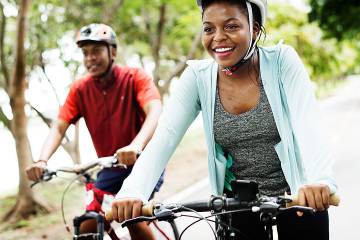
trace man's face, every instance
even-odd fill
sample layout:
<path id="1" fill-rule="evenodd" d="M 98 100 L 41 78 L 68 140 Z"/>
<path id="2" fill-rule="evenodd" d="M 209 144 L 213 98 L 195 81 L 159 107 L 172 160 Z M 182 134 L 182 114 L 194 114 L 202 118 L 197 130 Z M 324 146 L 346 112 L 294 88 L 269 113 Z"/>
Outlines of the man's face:
<path id="1" fill-rule="evenodd" d="M 83 61 L 86 68 L 90 74 L 94 77 L 98 77 L 105 73 L 108 68 L 110 61 L 108 49 L 107 45 L 100 43 L 94 43 L 90 42 L 83 45 L 81 48 L 84 57 Z"/>

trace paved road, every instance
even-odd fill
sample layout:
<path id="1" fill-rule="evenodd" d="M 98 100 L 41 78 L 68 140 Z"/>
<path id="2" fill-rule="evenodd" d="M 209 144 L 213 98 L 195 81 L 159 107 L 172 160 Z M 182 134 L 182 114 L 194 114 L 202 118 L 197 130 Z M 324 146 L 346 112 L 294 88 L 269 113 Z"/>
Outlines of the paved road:
<path id="1" fill-rule="evenodd" d="M 360 239 L 360 219 L 359 221 L 360 210 L 357 205 L 360 198 L 360 189 L 358 185 L 360 181 L 360 143 L 359 139 L 360 133 L 360 78 L 351 78 L 348 85 L 340 90 L 334 95 L 323 100 L 320 104 L 324 119 L 324 125 L 328 130 L 330 143 L 331 143 L 336 161 L 334 170 L 340 188 L 341 202 L 340 207 L 332 207 L 330 210 L 330 240 L 355 240 Z M 210 190 L 206 179 L 168 200 L 168 202 L 174 202 L 189 201 L 208 198 Z M 186 240 L 199 239 L 213 239 L 211 230 L 207 224 L 203 222 L 188 230 L 184 235 L 182 239 Z M 187 218 L 180 218 L 176 221 L 180 229 L 184 229 L 192 221 Z M 165 239 L 159 236 L 158 239 Z"/>
<path id="2" fill-rule="evenodd" d="M 360 78 L 354 78 L 350 80 L 350 84 L 341 91 L 335 96 L 328 99 L 322 102 L 323 115 L 327 117 L 325 123 L 330 133 L 330 139 L 336 161 L 334 169 L 335 174 L 339 186 L 341 198 L 341 204 L 339 208 L 330 208 L 330 218 L 331 239 L 336 240 L 348 239 L 353 240 L 360 239 L 360 210 L 357 204 L 360 200 L 360 144 L 359 138 L 360 134 Z"/>

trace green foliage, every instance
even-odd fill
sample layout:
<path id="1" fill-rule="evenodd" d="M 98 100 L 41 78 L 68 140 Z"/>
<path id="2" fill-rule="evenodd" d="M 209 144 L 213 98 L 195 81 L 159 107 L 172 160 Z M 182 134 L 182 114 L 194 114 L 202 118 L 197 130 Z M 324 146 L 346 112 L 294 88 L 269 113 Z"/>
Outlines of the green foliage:
<path id="1" fill-rule="evenodd" d="M 49 0 L 45 1 L 37 1 L 33 6 L 34 25 L 30 29 L 38 34 L 32 34 L 34 39 L 37 36 L 41 38 L 31 41 L 34 46 L 34 51 L 38 54 L 30 54 L 32 60 L 28 60 L 35 63 L 39 57 L 40 49 L 46 49 L 53 47 L 61 36 L 66 32 L 72 31 L 73 35 L 82 26 L 94 22 L 104 22 L 112 26 L 118 36 L 119 44 L 119 60 L 125 63 L 130 56 L 137 55 L 141 57 L 146 57 L 154 55 L 153 50 L 154 40 L 157 36 L 157 30 L 159 18 L 159 9 L 162 4 L 166 4 L 165 23 L 161 50 L 159 51 L 160 59 L 167 59 L 162 64 L 162 72 L 165 76 L 171 72 L 168 63 L 172 66 L 185 58 L 189 51 L 194 37 L 200 29 L 200 17 L 198 9 L 194 1 L 190 0 L 177 1 L 173 0 L 169 1 L 162 1 L 158 0 L 154 1 L 136 0 L 128 1 L 124 0 L 122 6 L 116 9 L 112 9 L 111 6 L 116 6 L 118 0 L 104 1 L 87 1 L 83 0 L 73 1 L 66 1 Z M 54 32 L 49 33 L 48 29 L 53 29 L 55 27 Z M 40 21 L 42 18 L 47 20 L 45 22 Z M 201 54 L 200 48 L 197 54 Z M 86 11 L 83 10 L 86 5 Z"/>
<path id="2" fill-rule="evenodd" d="M 29 226 L 30 222 L 27 220 L 21 219 L 23 220 L 18 221 L 15 225 L 14 228 L 21 228 Z"/>
<path id="3" fill-rule="evenodd" d="M 350 38 L 360 38 L 360 26 L 359 22 L 360 8 L 360 2 L 357 0 L 311 0 L 310 3 L 312 9 L 309 15 L 310 21 L 317 21 L 322 29 L 326 31 L 326 36 L 331 37 L 336 37 L 337 39 Z"/>
<path id="4" fill-rule="evenodd" d="M 335 80 L 355 71 L 356 66 L 359 64 L 357 50 L 358 49 L 354 43 L 349 41 L 339 41 L 335 39 L 324 39 L 323 33 L 316 23 L 308 23 L 307 14 L 298 10 L 292 6 L 284 4 L 280 4 L 272 3 L 269 9 L 269 17 L 266 28 L 267 28 L 266 45 L 271 44 L 275 44 L 283 39 L 285 43 L 294 47 L 299 54 L 308 70 L 312 80 L 320 83 L 327 81 Z"/>
<path id="5" fill-rule="evenodd" d="M 165 23 L 163 37 L 163 44 L 159 53 L 160 59 L 169 60 L 176 62 L 183 59 L 188 53 L 192 44 L 192 40 L 200 28 L 199 13 L 197 8 L 193 0 L 176 1 L 152 1 L 134 0 L 125 2 L 122 8 L 113 20 L 115 20 L 112 24 L 119 34 L 121 48 L 126 48 L 132 45 L 134 50 L 133 55 L 138 53 L 142 56 L 148 56 L 152 55 L 153 40 L 157 35 L 157 28 L 159 16 L 159 8 L 162 2 L 166 3 Z M 169 68 L 168 70 L 164 72 L 169 72 Z"/>

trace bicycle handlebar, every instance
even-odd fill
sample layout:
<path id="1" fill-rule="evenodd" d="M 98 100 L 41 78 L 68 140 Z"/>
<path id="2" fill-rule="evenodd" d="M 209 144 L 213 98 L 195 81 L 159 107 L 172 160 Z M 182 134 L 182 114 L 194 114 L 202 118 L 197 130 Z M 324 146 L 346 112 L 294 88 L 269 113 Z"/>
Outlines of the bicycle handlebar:
<path id="1" fill-rule="evenodd" d="M 50 181 L 53 177 L 57 175 L 57 172 L 61 172 L 72 173 L 79 175 L 82 175 L 86 173 L 91 169 L 95 168 L 96 167 L 111 168 L 116 167 L 125 168 L 126 170 L 127 166 L 125 164 L 119 163 L 117 159 L 113 156 L 109 156 L 111 157 L 105 157 L 99 158 L 90 162 L 72 166 L 73 167 L 60 167 L 55 169 L 45 168 L 45 170 L 42 175 L 41 180 L 35 182 L 31 184 L 31 187 L 35 186 L 37 183 L 45 181 Z"/>
<path id="2" fill-rule="evenodd" d="M 314 208 L 299 206 L 297 195 L 287 195 L 284 197 L 261 197 L 257 200 L 248 202 L 249 201 L 240 201 L 234 198 L 227 198 L 224 196 L 214 196 L 209 200 L 199 201 L 177 204 L 166 204 L 156 203 L 153 201 L 143 205 L 141 211 L 141 217 L 139 217 L 138 221 L 134 220 L 133 222 L 137 222 L 162 218 L 174 218 L 174 213 L 194 210 L 198 212 L 202 212 L 213 211 L 217 212 L 222 211 L 228 211 L 242 209 L 248 209 L 254 212 L 266 212 L 273 211 L 277 212 L 284 211 L 301 211 L 310 213 L 314 213 Z M 330 195 L 330 205 L 334 206 L 338 206 L 340 202 L 340 198 L 337 194 Z M 106 211 L 105 216 L 106 220 L 110 221 L 114 219 L 111 211 Z"/>

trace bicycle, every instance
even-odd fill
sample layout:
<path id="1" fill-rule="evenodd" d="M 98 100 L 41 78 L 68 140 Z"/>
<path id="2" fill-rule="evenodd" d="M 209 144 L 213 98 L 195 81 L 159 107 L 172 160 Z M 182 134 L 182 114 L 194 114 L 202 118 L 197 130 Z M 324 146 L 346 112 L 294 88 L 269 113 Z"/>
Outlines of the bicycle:
<path id="1" fill-rule="evenodd" d="M 205 220 L 209 225 L 214 235 L 215 239 L 222 240 L 234 240 L 237 234 L 241 236 L 243 234 L 238 230 L 231 226 L 231 213 L 249 211 L 256 213 L 260 213 L 260 220 L 264 225 L 268 240 L 273 240 L 273 233 L 272 226 L 276 225 L 275 217 L 280 213 L 287 211 L 300 211 L 306 214 L 311 214 L 315 213 L 315 209 L 308 207 L 298 206 L 297 196 L 288 195 L 275 197 L 259 196 L 257 183 L 252 181 L 237 180 L 232 182 L 232 188 L 235 194 L 235 198 L 229 198 L 225 195 L 217 196 L 211 196 L 210 200 L 206 200 L 183 203 L 168 204 L 156 203 L 152 201 L 142 206 L 142 216 L 124 221 L 121 226 L 125 227 L 138 222 L 155 220 L 162 221 L 173 221 L 177 218 L 182 216 L 186 217 L 199 218 L 187 226 L 180 234 L 176 240 L 180 240 L 186 230 L 200 221 Z M 340 201 L 338 195 L 331 195 L 330 200 L 330 205 L 338 206 Z M 105 219 L 112 219 L 112 214 L 110 210 L 105 213 Z M 208 217 L 204 217 L 198 212 L 208 212 L 212 213 Z M 197 216 L 184 214 L 184 212 L 195 212 Z M 209 222 L 215 222 L 215 231 L 213 228 Z M 215 217 L 215 220 L 211 220 L 210 217 Z M 242 239 L 248 239 L 245 235 Z"/>
<path id="2" fill-rule="evenodd" d="M 68 232 L 70 232 L 70 229 L 65 219 L 64 208 L 64 199 L 66 194 L 70 187 L 74 182 L 79 181 L 87 187 L 92 188 L 91 184 L 93 184 L 95 180 L 92 178 L 93 173 L 103 168 L 127 168 L 127 166 L 123 164 L 119 163 L 115 157 L 103 157 L 90 162 L 79 165 L 76 165 L 72 167 L 61 167 L 51 170 L 53 169 L 46 168 L 40 180 L 31 184 L 31 187 L 33 187 L 40 182 L 47 182 L 51 180 L 60 172 L 75 174 L 76 176 L 66 187 L 63 192 L 61 202 L 61 208 L 62 216 L 65 227 Z M 74 240 L 89 239 L 103 240 L 105 235 L 104 234 L 105 224 L 107 224 L 106 220 L 102 214 L 92 211 L 88 211 L 83 214 L 79 216 L 73 217 L 73 227 L 74 231 L 72 235 Z M 81 223 L 90 219 L 96 220 L 97 229 L 96 233 L 80 233 L 80 227 Z M 154 221 L 150 221 L 159 232 L 165 239 L 169 240 L 171 239 L 165 231 L 159 226 L 155 220 Z M 177 239 L 179 235 L 177 227 L 174 221 L 169 221 L 169 222 L 173 236 Z M 120 239 L 116 235 L 114 229 L 110 230 L 112 231 L 107 231 L 113 233 L 108 236 L 112 239 Z M 109 224 L 112 221 L 108 221 Z M 110 224 L 110 228 L 112 228 Z"/>

